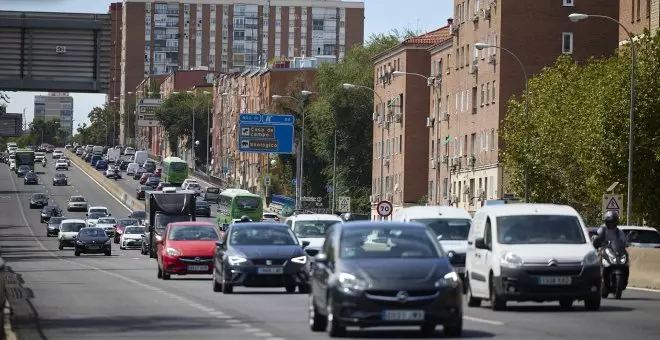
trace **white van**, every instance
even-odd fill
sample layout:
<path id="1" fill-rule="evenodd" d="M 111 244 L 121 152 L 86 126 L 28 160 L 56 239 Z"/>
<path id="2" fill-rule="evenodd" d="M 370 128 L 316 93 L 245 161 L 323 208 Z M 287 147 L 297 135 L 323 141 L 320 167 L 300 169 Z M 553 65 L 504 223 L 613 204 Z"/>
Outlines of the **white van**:
<path id="1" fill-rule="evenodd" d="M 124 155 L 129 156 L 134 155 L 135 153 L 135 148 L 131 147 L 126 147 L 124 151 L 123 152 Z"/>
<path id="2" fill-rule="evenodd" d="M 136 151 L 133 157 L 133 162 L 140 164 L 144 164 L 144 162 L 148 160 L 148 153 L 145 151 Z"/>
<path id="3" fill-rule="evenodd" d="M 459 208 L 448 206 L 413 206 L 401 208 L 393 213 L 392 221 L 409 222 L 421 223 L 427 225 L 434 231 L 441 246 L 450 259 L 452 265 L 459 274 L 464 273 L 465 261 L 465 257 L 467 250 L 467 240 L 471 224 L 472 218 L 466 210 Z"/>
<path id="4" fill-rule="evenodd" d="M 129 163 L 126 169 L 126 175 L 131 175 L 131 176 L 135 175 L 135 174 L 139 168 L 140 168 L 138 164 L 134 162 L 130 163 Z"/>
<path id="5" fill-rule="evenodd" d="M 326 233 L 331 226 L 337 223 L 343 223 L 343 220 L 338 216 L 330 214 L 298 214 L 288 218 L 285 222 L 292 230 L 297 237 L 302 242 L 307 241 L 311 243 L 304 250 L 311 256 L 315 256 L 322 247 L 326 237 Z"/>
<path id="6" fill-rule="evenodd" d="M 490 300 L 492 310 L 501 310 L 505 308 L 508 301 L 558 301 L 563 309 L 570 309 L 575 300 L 583 300 L 587 310 L 598 310 L 601 302 L 600 287 L 601 283 L 600 264 L 596 251 L 592 245 L 585 225 L 577 211 L 570 206 L 546 204 L 508 204 L 504 205 L 485 206 L 476 212 L 468 239 L 468 247 L 466 269 L 467 298 L 469 307 L 478 307 L 482 300 Z"/>

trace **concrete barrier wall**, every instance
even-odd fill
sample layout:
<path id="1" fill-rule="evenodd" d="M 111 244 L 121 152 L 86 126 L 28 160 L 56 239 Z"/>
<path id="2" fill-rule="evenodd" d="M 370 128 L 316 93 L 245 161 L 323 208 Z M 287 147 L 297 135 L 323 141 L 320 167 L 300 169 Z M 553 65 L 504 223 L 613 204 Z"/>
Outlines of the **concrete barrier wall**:
<path id="1" fill-rule="evenodd" d="M 145 203 L 132 197 L 128 193 L 124 192 L 120 186 L 113 180 L 106 178 L 102 172 L 97 170 L 88 163 L 81 159 L 81 158 L 70 152 L 65 150 L 64 154 L 71 159 L 72 163 L 79 167 L 81 170 L 89 175 L 113 196 L 130 209 L 133 210 L 145 210 Z"/>
<path id="2" fill-rule="evenodd" d="M 630 277 L 629 281 L 630 285 L 641 288 L 660 289 L 660 249 L 654 248 L 627 248 L 630 256 Z"/>

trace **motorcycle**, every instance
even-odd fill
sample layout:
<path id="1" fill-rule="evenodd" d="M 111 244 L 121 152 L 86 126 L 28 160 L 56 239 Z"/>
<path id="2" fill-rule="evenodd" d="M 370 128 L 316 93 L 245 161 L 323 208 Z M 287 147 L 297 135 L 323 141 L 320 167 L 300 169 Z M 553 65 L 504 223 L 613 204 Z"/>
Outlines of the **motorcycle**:
<path id="1" fill-rule="evenodd" d="M 621 299 L 622 292 L 626 289 L 629 277 L 629 258 L 626 246 L 625 241 L 610 241 L 604 248 L 601 253 L 602 273 L 602 277 L 601 294 L 602 298 L 607 298 L 610 294 L 614 295 L 615 299 Z"/>

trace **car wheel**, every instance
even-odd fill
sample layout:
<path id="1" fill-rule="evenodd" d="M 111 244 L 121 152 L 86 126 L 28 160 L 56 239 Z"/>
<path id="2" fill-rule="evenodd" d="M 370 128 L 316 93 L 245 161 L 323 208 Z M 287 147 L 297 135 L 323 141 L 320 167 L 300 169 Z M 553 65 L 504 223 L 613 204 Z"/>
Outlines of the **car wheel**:
<path id="1" fill-rule="evenodd" d="M 160 266 L 158 266 L 157 278 L 162 279 L 163 275 L 163 274 L 162 270 Z"/>
<path id="2" fill-rule="evenodd" d="M 309 284 L 302 284 L 298 286 L 298 292 L 301 294 L 307 294 L 311 293 L 311 288 Z"/>
<path id="3" fill-rule="evenodd" d="M 601 305 L 601 298 L 599 297 L 589 297 L 584 300 L 585 308 L 588 311 L 598 311 Z"/>
<path id="4" fill-rule="evenodd" d="M 491 274 L 490 281 L 490 286 L 489 284 L 490 290 L 490 297 L 491 309 L 494 311 L 500 311 L 505 309 L 506 307 L 506 301 L 501 298 L 497 293 L 495 288 L 492 275 Z"/>
<path id="5" fill-rule="evenodd" d="M 223 294 L 232 294 L 233 292 L 233 287 L 231 284 L 227 283 L 223 272 L 221 277 L 222 281 L 222 290 Z"/>
<path id="6" fill-rule="evenodd" d="M 338 319 L 335 319 L 334 314 L 333 302 L 331 297 L 328 297 L 327 302 L 326 310 L 327 320 L 328 325 L 327 330 L 329 337 L 342 337 L 346 335 L 346 327 L 341 324 Z"/>
<path id="7" fill-rule="evenodd" d="M 216 274 L 216 270 L 214 269 L 212 276 L 213 293 L 214 292 L 222 292 L 222 285 L 217 281 Z"/>
<path id="8" fill-rule="evenodd" d="M 317 308 L 314 302 L 314 299 L 312 295 L 310 295 L 308 300 L 309 316 L 309 322 L 310 330 L 314 332 L 319 332 L 324 331 L 327 327 L 327 321 L 328 323 L 327 317 L 319 313 Z"/>
<path id="9" fill-rule="evenodd" d="M 74 255 L 76 256 L 80 256 L 81 253 L 80 252 L 77 248 L 75 251 L 74 249 Z"/>
<path id="10" fill-rule="evenodd" d="M 467 306 L 470 307 L 480 307 L 481 305 L 481 299 L 477 298 L 473 296 L 469 282 L 469 279 L 467 279 L 467 272 L 466 275 L 466 281 L 465 279 L 467 298 Z"/>
<path id="11" fill-rule="evenodd" d="M 287 293 L 294 293 L 296 289 L 296 286 L 294 285 L 287 285 L 285 288 Z"/>
<path id="12" fill-rule="evenodd" d="M 123 246 L 121 245 L 119 246 L 120 250 L 124 250 L 127 249 Z"/>
<path id="13" fill-rule="evenodd" d="M 63 244 L 60 242 L 58 246 L 59 251 L 60 250 L 63 250 L 64 248 Z"/>
<path id="14" fill-rule="evenodd" d="M 422 334 L 422 335 L 427 337 L 433 335 L 437 326 L 436 324 L 430 323 L 426 323 L 420 326 L 420 331 Z"/>
<path id="15" fill-rule="evenodd" d="M 112 255 L 111 251 L 106 251 L 105 254 L 105 256 L 111 256 Z"/>
<path id="16" fill-rule="evenodd" d="M 450 337 L 459 337 L 462 335 L 463 325 L 463 319 L 462 315 L 453 322 L 444 324 L 443 327 L 443 331 L 445 336 Z"/>
<path id="17" fill-rule="evenodd" d="M 168 273 L 163 269 L 162 274 L 162 279 L 165 280 L 170 280 L 171 276 L 171 275 L 172 274 Z"/>
<path id="18" fill-rule="evenodd" d="M 561 309 L 566 311 L 571 309 L 573 305 L 574 300 L 570 299 L 564 299 L 559 301 L 560 307 Z"/>

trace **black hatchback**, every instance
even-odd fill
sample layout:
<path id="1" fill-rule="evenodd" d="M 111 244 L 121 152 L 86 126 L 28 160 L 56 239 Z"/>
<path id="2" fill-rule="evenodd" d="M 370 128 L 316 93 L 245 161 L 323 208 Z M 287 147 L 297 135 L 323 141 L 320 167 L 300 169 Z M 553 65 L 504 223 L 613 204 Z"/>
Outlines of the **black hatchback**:
<path id="1" fill-rule="evenodd" d="M 196 208 L 195 206 L 196 212 L 196 216 L 212 217 L 211 216 L 211 208 L 209 203 L 205 201 L 196 201 Z"/>
<path id="2" fill-rule="evenodd" d="M 36 185 L 40 182 L 39 181 L 37 174 L 33 172 L 28 172 L 24 177 L 24 184 L 28 185 L 33 184 L 31 185 Z"/>
<path id="3" fill-rule="evenodd" d="M 79 257 L 81 253 L 90 254 L 95 254 L 102 253 L 107 256 L 111 256 L 111 240 L 102 228 L 90 227 L 80 229 L 75 244 L 74 255 Z"/>
<path id="4" fill-rule="evenodd" d="M 311 264 L 311 293 L 309 299 L 309 322 L 311 330 L 316 332 L 327 330 L 331 337 L 345 335 L 347 326 L 367 327 L 388 326 L 420 326 L 423 333 L 430 336 L 438 325 L 442 325 L 447 336 L 456 337 L 462 335 L 462 283 L 439 244 L 433 231 L 425 225 L 413 223 L 355 221 L 342 224 L 335 224 L 327 234 L 322 250 L 316 255 Z"/>

